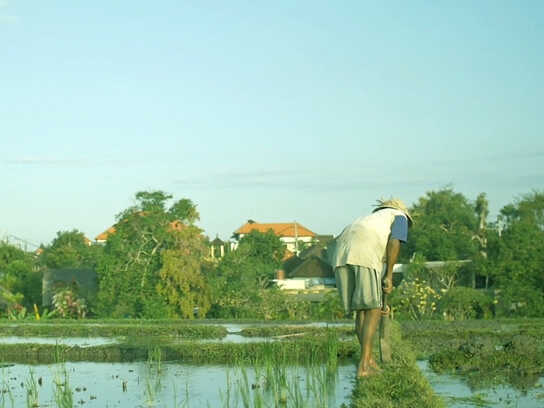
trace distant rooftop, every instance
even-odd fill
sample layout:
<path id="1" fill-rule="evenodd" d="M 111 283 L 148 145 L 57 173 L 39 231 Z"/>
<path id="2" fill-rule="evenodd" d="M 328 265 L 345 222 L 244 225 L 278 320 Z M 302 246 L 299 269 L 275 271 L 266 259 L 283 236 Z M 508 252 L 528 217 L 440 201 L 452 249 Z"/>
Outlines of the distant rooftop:
<path id="1" fill-rule="evenodd" d="M 307 228 L 296 222 L 286 223 L 259 223 L 248 219 L 248 222 L 243 225 L 234 232 L 236 234 L 247 234 L 254 230 L 265 233 L 271 230 L 280 237 L 314 237 L 317 235 Z"/>

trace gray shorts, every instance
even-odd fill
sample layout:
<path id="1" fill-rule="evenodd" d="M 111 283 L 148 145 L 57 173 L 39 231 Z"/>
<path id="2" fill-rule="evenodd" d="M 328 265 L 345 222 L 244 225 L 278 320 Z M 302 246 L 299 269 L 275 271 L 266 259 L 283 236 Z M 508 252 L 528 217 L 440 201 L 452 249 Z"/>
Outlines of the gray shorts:
<path id="1" fill-rule="evenodd" d="M 354 310 L 362 310 L 382 308 L 382 273 L 370 268 L 354 265 L 346 265 L 335 268 L 336 285 L 338 289 L 345 312 L 349 313 Z"/>

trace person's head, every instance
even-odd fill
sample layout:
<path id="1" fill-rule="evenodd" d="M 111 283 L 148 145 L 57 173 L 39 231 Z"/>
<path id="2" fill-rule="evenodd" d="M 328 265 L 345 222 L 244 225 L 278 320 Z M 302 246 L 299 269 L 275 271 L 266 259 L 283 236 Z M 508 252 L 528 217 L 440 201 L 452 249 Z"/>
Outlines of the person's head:
<path id="1" fill-rule="evenodd" d="M 413 220 L 406 205 L 400 199 L 392 198 L 388 200 L 378 199 L 376 207 L 373 212 L 379 211 L 378 210 L 386 208 L 390 208 L 398 210 L 405 214 L 409 222 L 409 226 L 413 225 Z"/>

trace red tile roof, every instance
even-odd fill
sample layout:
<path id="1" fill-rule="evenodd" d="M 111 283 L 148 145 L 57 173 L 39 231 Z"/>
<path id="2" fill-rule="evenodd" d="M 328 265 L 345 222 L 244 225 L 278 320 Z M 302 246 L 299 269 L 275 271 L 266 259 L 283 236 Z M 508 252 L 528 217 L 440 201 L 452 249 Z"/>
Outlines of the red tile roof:
<path id="1" fill-rule="evenodd" d="M 113 226 L 111 227 L 97 236 L 95 238 L 96 241 L 106 241 L 109 235 L 111 235 L 115 233 L 116 232 L 116 228 Z"/>
<path id="2" fill-rule="evenodd" d="M 234 234 L 247 234 L 254 230 L 265 233 L 271 230 L 280 237 L 305 237 L 309 236 L 311 237 L 315 237 L 315 233 L 303 226 L 298 223 L 264 223 L 248 222 L 236 230 Z"/>

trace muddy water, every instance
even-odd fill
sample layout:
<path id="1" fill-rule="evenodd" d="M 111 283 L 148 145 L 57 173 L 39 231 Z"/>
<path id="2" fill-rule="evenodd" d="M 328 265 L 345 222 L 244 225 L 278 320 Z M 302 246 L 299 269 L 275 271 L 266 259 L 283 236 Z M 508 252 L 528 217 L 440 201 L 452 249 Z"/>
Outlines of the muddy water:
<path id="1" fill-rule="evenodd" d="M 124 408 L 145 407 L 241 407 L 243 389 L 252 399 L 258 394 L 264 397 L 268 405 L 273 404 L 272 391 L 266 391 L 263 369 L 246 368 L 247 384 L 244 382 L 243 373 L 237 368 L 215 365 L 198 366 L 181 364 L 173 362 L 162 362 L 159 367 L 148 362 L 124 363 L 94 363 L 84 362 L 72 363 L 68 362 L 63 365 L 38 365 L 34 366 L 19 364 L 3 366 L 0 370 L 0 397 L 5 399 L 5 407 L 25 407 L 31 372 L 37 389 L 40 407 L 55 407 L 54 398 L 55 381 L 61 383 L 65 382 L 63 370 L 67 373 L 69 386 L 73 393 L 74 406 L 97 407 L 120 407 Z M 355 365 L 351 364 L 339 365 L 333 376 L 329 378 L 325 397 L 323 406 L 338 407 L 343 403 L 347 404 L 354 384 Z M 294 366 L 286 369 L 288 383 L 296 383 L 309 407 L 316 406 L 314 395 L 316 391 L 306 367 Z M 295 398 L 293 390 L 286 392 L 287 398 Z"/>
<path id="2" fill-rule="evenodd" d="M 474 391 L 463 381 L 462 377 L 453 375 L 443 374 L 438 374 L 432 371 L 427 361 L 418 361 L 417 364 L 430 383 L 436 393 L 444 398 L 448 403 L 448 407 L 453 408 L 467 408 L 478 407 L 509 408 L 515 407 L 524 408 L 540 408 L 544 407 L 544 377 L 539 380 L 535 387 L 525 392 L 518 391 L 508 386 L 503 385 L 485 389 L 481 389 Z"/>

